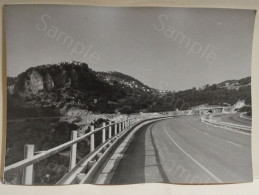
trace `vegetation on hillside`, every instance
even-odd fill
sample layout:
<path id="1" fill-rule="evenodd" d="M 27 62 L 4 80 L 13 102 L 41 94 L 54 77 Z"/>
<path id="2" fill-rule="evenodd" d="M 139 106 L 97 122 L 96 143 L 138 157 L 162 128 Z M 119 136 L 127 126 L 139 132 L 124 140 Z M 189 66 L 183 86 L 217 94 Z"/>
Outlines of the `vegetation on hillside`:
<path id="1" fill-rule="evenodd" d="M 233 104 L 240 99 L 244 99 L 246 104 L 251 105 L 251 77 L 244 78 L 239 80 L 229 80 L 218 84 L 208 85 L 198 89 L 194 88 L 182 91 L 161 93 L 157 90 L 147 86 L 133 77 L 117 72 L 96 72 L 89 68 L 87 64 L 76 62 L 69 63 L 65 62 L 55 65 L 45 65 L 31 68 L 14 78 L 8 78 L 8 88 L 10 89 L 8 95 L 8 118 L 18 118 L 26 113 L 28 118 L 30 115 L 39 116 L 54 116 L 62 115 L 72 107 L 76 107 L 88 110 L 95 113 L 122 113 L 153 112 L 170 111 L 178 109 L 189 109 L 193 106 L 206 103 L 214 105 Z M 31 80 L 32 78 L 40 84 L 35 86 Z M 33 90 L 38 90 L 37 93 L 32 93 Z M 42 87 L 39 91 L 37 88 Z"/>
<path id="2" fill-rule="evenodd" d="M 251 117 L 252 115 L 252 107 L 250 106 L 245 106 L 241 108 L 237 111 L 242 112 L 246 112 L 246 115 Z"/>

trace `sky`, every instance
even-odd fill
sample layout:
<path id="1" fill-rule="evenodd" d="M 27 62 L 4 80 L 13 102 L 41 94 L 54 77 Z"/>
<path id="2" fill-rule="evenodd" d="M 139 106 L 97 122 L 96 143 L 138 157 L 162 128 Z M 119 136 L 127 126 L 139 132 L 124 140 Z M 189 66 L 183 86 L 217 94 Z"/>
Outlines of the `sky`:
<path id="1" fill-rule="evenodd" d="M 150 87 L 163 90 L 183 90 L 195 87 L 201 87 L 207 84 L 212 84 L 231 79 L 239 79 L 251 75 L 251 57 L 255 12 L 251 10 L 212 9 L 184 8 L 127 8 L 55 5 L 9 5 L 4 8 L 6 26 L 7 76 L 16 76 L 31 67 L 46 64 L 54 64 L 64 61 L 77 61 L 86 63 L 95 71 L 117 71 L 134 77 Z"/>

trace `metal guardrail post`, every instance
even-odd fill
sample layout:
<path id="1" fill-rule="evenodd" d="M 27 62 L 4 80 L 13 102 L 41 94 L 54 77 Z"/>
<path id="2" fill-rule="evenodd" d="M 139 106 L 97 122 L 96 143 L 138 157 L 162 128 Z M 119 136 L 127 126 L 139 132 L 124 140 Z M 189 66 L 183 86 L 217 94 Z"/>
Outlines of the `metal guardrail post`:
<path id="1" fill-rule="evenodd" d="M 105 143 L 106 139 L 106 128 L 103 128 L 102 131 L 102 143 Z M 102 126 L 105 127 L 106 125 L 105 121 L 104 123 L 103 121 Z"/>
<path id="2" fill-rule="evenodd" d="M 95 148 L 95 137 L 94 133 L 93 133 L 90 138 L 90 145 L 91 143 L 90 148 L 90 152 L 93 152 Z M 90 131 L 93 132 L 94 131 L 94 127 L 92 124 L 90 127 Z"/>
<path id="3" fill-rule="evenodd" d="M 70 151 L 70 161 L 69 170 L 72 170 L 76 165 L 76 159 L 77 149 L 77 145 L 76 143 L 72 145 Z M 77 131 L 72 131 L 71 138 L 73 140 L 77 138 Z"/>
<path id="4" fill-rule="evenodd" d="M 112 136 L 112 128 L 111 123 L 112 125 L 111 121 L 109 121 L 109 125 L 110 125 L 108 128 L 109 132 L 108 136 L 109 140 Z"/>
<path id="5" fill-rule="evenodd" d="M 25 168 L 24 168 L 23 172 L 23 176 L 22 183 L 26 185 L 30 185 L 33 184 L 33 165 L 30 165 Z M 25 159 L 29 159 L 33 157 L 34 155 L 34 145 L 25 145 L 24 151 L 24 155 Z"/>

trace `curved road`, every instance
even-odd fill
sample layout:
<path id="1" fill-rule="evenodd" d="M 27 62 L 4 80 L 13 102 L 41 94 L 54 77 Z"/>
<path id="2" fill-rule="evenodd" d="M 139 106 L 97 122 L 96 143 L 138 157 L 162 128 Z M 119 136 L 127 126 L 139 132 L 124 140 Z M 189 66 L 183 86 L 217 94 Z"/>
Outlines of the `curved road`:
<path id="1" fill-rule="evenodd" d="M 232 114 L 225 114 L 220 116 L 223 122 L 233 123 L 236 124 L 250 126 L 252 125 L 252 120 L 248 120 L 243 118 L 240 118 L 240 114 L 241 114 L 239 111 L 238 113 Z"/>
<path id="2" fill-rule="evenodd" d="M 171 183 L 190 183 L 194 184 L 205 183 L 225 183 L 246 182 L 252 180 L 251 153 L 250 135 L 231 131 L 203 124 L 198 117 L 189 116 L 187 117 L 178 117 L 157 122 L 144 126 L 136 132 L 133 139 L 119 163 L 115 171 L 111 180 L 111 184 L 125 184 L 158 182 Z"/>

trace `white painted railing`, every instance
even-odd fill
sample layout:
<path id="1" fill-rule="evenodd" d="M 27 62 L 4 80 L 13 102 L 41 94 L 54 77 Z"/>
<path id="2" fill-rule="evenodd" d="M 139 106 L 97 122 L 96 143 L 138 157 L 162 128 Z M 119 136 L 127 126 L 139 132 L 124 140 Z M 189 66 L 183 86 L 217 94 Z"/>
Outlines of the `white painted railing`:
<path id="1" fill-rule="evenodd" d="M 212 117 L 208 118 L 204 117 L 201 117 L 201 121 L 205 123 L 210 124 L 216 126 L 222 127 L 229 128 L 241 131 L 248 133 L 251 133 L 251 129 L 253 129 L 249 126 L 242 125 L 230 123 L 224 122 L 219 121 L 217 118 Z"/>
<path id="2" fill-rule="evenodd" d="M 252 117 L 246 116 L 244 116 L 248 113 L 246 112 L 242 112 L 244 113 L 241 113 L 239 117 L 244 119 L 249 120 L 251 121 L 252 119 Z"/>
<path id="3" fill-rule="evenodd" d="M 35 155 L 34 149 L 34 145 L 25 145 L 25 159 L 23 160 L 8 166 L 4 168 L 4 174 L 14 171 L 18 170 L 23 169 L 23 176 L 22 183 L 26 185 L 33 184 L 33 164 L 40 161 L 52 156 L 70 147 L 70 159 L 69 170 L 72 170 L 76 165 L 77 143 L 86 139 L 90 137 L 90 152 L 93 152 L 95 149 L 95 133 L 102 131 L 102 143 L 104 143 L 112 138 L 112 127 L 114 130 L 114 137 L 128 127 L 138 121 L 144 119 L 139 117 L 140 118 L 132 118 L 128 119 L 112 124 L 110 121 L 107 126 L 104 122 L 100 128 L 94 129 L 94 126 L 90 126 L 90 132 L 82 136 L 77 137 L 77 131 L 72 131 L 72 136 L 71 141 L 67 142 L 56 147 L 50 149 L 46 151 L 43 151 Z M 106 141 L 106 130 L 108 127 L 108 138 Z"/>
<path id="4" fill-rule="evenodd" d="M 112 146 L 115 141 L 122 135 L 126 133 L 131 127 L 146 120 L 164 118 L 172 117 L 182 115 L 188 115 L 187 111 L 181 111 L 177 112 L 173 112 L 161 113 L 155 116 L 153 115 L 149 115 L 139 116 L 135 118 L 131 118 L 114 123 L 109 122 L 109 124 L 103 123 L 102 127 L 95 129 L 94 126 L 90 126 L 90 132 L 79 137 L 78 138 L 77 131 L 72 131 L 71 139 L 72 140 L 55 147 L 45 151 L 34 151 L 34 145 L 25 145 L 25 159 L 16 163 L 9 165 L 4 168 L 4 174 L 6 174 L 15 171 L 23 170 L 22 184 L 29 185 L 33 184 L 33 165 L 38 162 L 50 157 L 66 149 L 70 148 L 70 152 L 69 173 L 60 179 L 57 184 L 63 184 L 72 182 L 73 177 L 79 177 L 83 170 L 88 169 L 88 173 L 98 160 L 105 156 L 105 152 L 108 148 Z M 90 138 L 90 153 L 82 159 L 78 163 L 76 162 L 77 152 L 77 143 L 87 139 Z M 96 148 L 95 141 L 95 134 L 98 132 L 102 132 L 102 144 Z M 108 140 L 106 134 L 108 129 Z M 112 130 L 114 131 L 112 134 Z"/>

